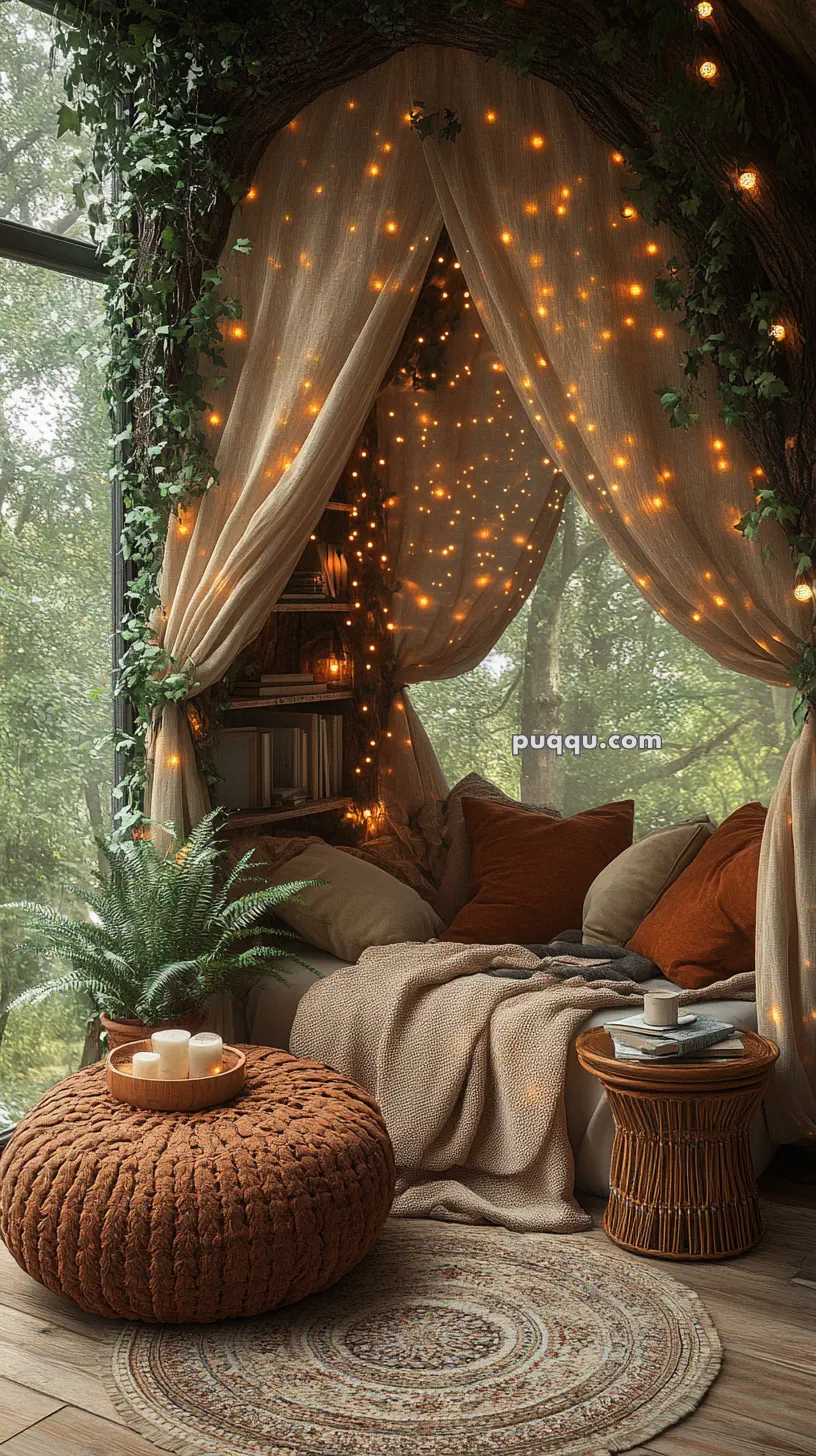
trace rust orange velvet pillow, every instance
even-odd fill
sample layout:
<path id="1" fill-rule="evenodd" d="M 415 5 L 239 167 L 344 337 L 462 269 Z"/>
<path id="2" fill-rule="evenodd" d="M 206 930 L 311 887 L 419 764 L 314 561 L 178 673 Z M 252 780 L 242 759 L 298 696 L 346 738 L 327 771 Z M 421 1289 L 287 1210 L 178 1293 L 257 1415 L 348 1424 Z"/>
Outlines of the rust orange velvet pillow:
<path id="1" fill-rule="evenodd" d="M 757 885 L 761 838 L 767 810 L 755 801 L 738 809 L 715 830 L 691 863 L 661 897 L 654 909 L 646 916 L 628 943 L 630 949 L 655 961 L 665 976 L 685 989 L 697 989 L 753 968 Z"/>
<path id="2" fill-rule="evenodd" d="M 592 881 L 605 866 L 632 844 L 634 803 L 630 800 L 591 809 L 562 820 L 489 801 L 463 798 L 462 805 L 471 853 L 470 899 L 439 939 L 464 943 L 546 943 L 563 931 L 581 926 L 583 902 Z"/>

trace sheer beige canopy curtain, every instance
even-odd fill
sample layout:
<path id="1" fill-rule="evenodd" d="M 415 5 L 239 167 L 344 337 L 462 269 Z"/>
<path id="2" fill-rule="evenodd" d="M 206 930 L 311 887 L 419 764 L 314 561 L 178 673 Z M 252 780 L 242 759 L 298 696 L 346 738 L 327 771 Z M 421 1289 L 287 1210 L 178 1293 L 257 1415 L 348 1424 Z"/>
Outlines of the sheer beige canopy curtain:
<path id="1" fill-rule="evenodd" d="M 211 432 L 219 482 L 202 500 L 183 509 L 171 526 L 163 571 L 161 638 L 177 664 L 192 667 L 199 692 L 219 680 L 259 630 L 295 565 L 341 473 L 406 326 L 441 227 L 441 216 L 422 152 L 405 121 L 407 82 L 404 62 L 380 70 L 375 85 L 332 92 L 319 99 L 276 137 L 266 154 L 248 200 L 238 208 L 224 255 L 231 272 L 229 288 L 242 302 L 242 319 L 226 327 L 227 389 L 213 393 L 207 428 Z M 150 812 L 153 821 L 186 830 L 209 807 L 206 787 L 199 775 L 185 714 L 166 705 L 152 745 Z M 252 239 L 250 255 L 235 254 L 231 246 L 242 235 Z"/>
<path id="2" fill-rule="evenodd" d="M 771 683 L 787 683 L 798 643 L 809 638 L 810 611 L 792 598 L 790 559 L 782 533 L 768 535 L 769 563 L 733 529 L 752 504 L 759 471 L 732 430 L 726 433 L 718 420 L 714 381 L 693 431 L 670 430 L 656 396 L 679 378 L 677 337 L 652 299 L 651 280 L 657 266 L 681 251 L 667 230 L 650 228 L 620 193 L 622 159 L 589 131 L 560 91 L 532 78 L 520 81 L 502 66 L 435 48 L 410 53 L 412 98 L 430 112 L 446 106 L 457 109 L 463 128 L 455 146 L 429 140 L 424 148 L 446 226 L 482 320 L 512 383 L 540 437 L 615 553 L 657 611 L 722 664 Z M 781 1046 L 777 1075 L 766 1103 L 772 1133 L 781 1141 L 816 1132 L 816 893 L 816 745 L 812 715 L 791 752 L 772 802 L 763 842 L 757 918 L 757 992 L 760 1028 Z"/>
<path id="3" fill-rule="evenodd" d="M 334 486 L 404 328 L 443 220 L 465 276 L 477 325 L 463 324 L 448 346 L 453 383 L 428 396 L 381 397 L 377 410 L 395 506 L 389 531 L 401 586 L 393 606 L 402 682 L 457 674 L 485 656 L 529 590 L 549 546 L 566 484 L 574 490 L 653 607 L 724 665 L 772 683 L 785 683 L 809 616 L 793 599 L 784 540 L 773 536 L 769 565 L 732 528 L 753 501 L 758 469 L 717 418 L 715 389 L 691 432 L 671 431 L 656 395 L 679 378 L 677 334 L 652 301 L 651 276 L 678 248 L 665 230 L 650 228 L 622 196 L 623 160 L 596 138 L 557 89 L 462 52 L 418 47 L 318 100 L 274 140 L 232 234 L 252 237 L 253 253 L 235 264 L 235 286 L 245 314 L 228 338 L 229 390 L 212 404 L 220 482 L 198 507 L 183 513 L 167 544 L 164 641 L 178 663 L 193 663 L 200 688 L 217 680 L 262 625 Z M 810 726 L 798 743 L 770 811 L 761 868 L 758 994 L 762 1024 L 783 1047 L 777 1087 L 797 1094 L 773 1109 L 786 1136 L 815 1124 L 811 869 L 804 826 L 814 813 L 813 739 Z M 167 708 L 154 743 L 153 818 L 186 825 L 206 804 L 183 714 Z M 443 782 L 429 745 L 405 698 L 396 700 L 404 724 L 383 764 L 383 797 L 416 810 Z M 411 105 L 458 111 L 463 130 L 455 143 L 415 137 L 407 123 Z"/>

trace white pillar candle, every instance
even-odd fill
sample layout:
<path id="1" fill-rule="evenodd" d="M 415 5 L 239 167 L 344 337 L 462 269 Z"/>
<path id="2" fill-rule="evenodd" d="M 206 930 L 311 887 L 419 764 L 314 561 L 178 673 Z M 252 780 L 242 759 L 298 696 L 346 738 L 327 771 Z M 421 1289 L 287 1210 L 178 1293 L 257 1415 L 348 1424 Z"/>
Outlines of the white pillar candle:
<path id="1" fill-rule="evenodd" d="M 646 1024 L 658 1027 L 668 1027 L 677 1025 L 679 1010 L 679 993 L 668 989 L 661 989 L 644 992 L 644 1020 Z"/>
<path id="2" fill-rule="evenodd" d="M 160 1057 L 158 1053 L 153 1051 L 143 1051 L 133 1054 L 132 1061 L 132 1077 L 150 1080 L 160 1079 Z"/>
<path id="3" fill-rule="evenodd" d="M 160 1078 L 173 1080 L 189 1078 L 189 1044 L 192 1036 L 189 1031 L 178 1029 L 170 1029 L 154 1032 L 152 1036 L 152 1049 L 160 1055 Z"/>
<path id="4" fill-rule="evenodd" d="M 214 1075 L 222 1071 L 223 1049 L 223 1041 L 220 1035 L 210 1032 L 201 1032 L 192 1037 L 189 1044 L 189 1078 L 200 1078 Z"/>

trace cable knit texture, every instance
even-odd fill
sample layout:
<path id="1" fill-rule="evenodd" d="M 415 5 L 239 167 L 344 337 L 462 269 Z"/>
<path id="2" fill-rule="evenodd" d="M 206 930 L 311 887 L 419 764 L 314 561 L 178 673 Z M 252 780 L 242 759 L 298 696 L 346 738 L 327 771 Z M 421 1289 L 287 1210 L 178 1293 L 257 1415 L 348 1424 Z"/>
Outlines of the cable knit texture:
<path id="1" fill-rule="evenodd" d="M 644 988 L 632 981 L 584 981 L 587 960 L 570 966 L 570 956 L 540 957 L 520 945 L 469 945 L 432 942 L 369 947 L 358 963 L 313 984 L 299 1003 L 290 1043 L 295 1053 L 326 1059 L 368 1088 L 383 1109 L 399 1169 L 394 1215 L 501 1224 L 512 1231 L 563 1233 L 589 1228 L 591 1220 L 572 1196 L 574 1169 L 564 1101 L 567 1060 L 575 1037 L 590 1014 L 603 1008 L 641 1009 Z M 746 973 L 700 991 L 682 992 L 682 1004 L 754 997 L 754 976 Z M 488 973 L 508 967 L 531 973 L 518 980 Z M 575 973 L 561 980 L 558 970 Z"/>
<path id="2" fill-rule="evenodd" d="M 19 1265 L 48 1288 L 98 1315 L 161 1322 L 206 1322 L 236 1316 L 254 1316 L 331 1286 L 366 1255 L 378 1238 L 393 1198 L 395 1174 L 390 1140 L 376 1103 L 355 1083 L 321 1063 L 299 1060 L 280 1050 L 247 1046 L 247 1087 L 232 1103 L 193 1113 L 148 1112 L 114 1101 L 106 1090 L 104 1064 L 88 1067 L 55 1086 L 20 1123 L 0 1163 L 0 1234 Z"/>

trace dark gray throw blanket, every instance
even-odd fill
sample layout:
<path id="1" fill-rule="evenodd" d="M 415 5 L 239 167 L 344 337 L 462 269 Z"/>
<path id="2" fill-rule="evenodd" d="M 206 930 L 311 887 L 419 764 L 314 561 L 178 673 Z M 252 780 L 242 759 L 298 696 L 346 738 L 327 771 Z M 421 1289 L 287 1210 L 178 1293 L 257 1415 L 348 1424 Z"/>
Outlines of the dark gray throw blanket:
<path id="1" fill-rule="evenodd" d="M 549 944 L 527 944 L 525 948 L 541 959 L 548 959 L 547 974 L 566 980 L 578 975 L 587 981 L 632 981 L 639 983 L 661 976 L 660 968 L 649 959 L 616 945 L 595 945 L 582 943 L 580 930 L 567 930 Z M 494 976 L 515 979 L 527 979 L 535 973 L 531 970 L 500 968 L 491 968 L 487 973 Z"/>

